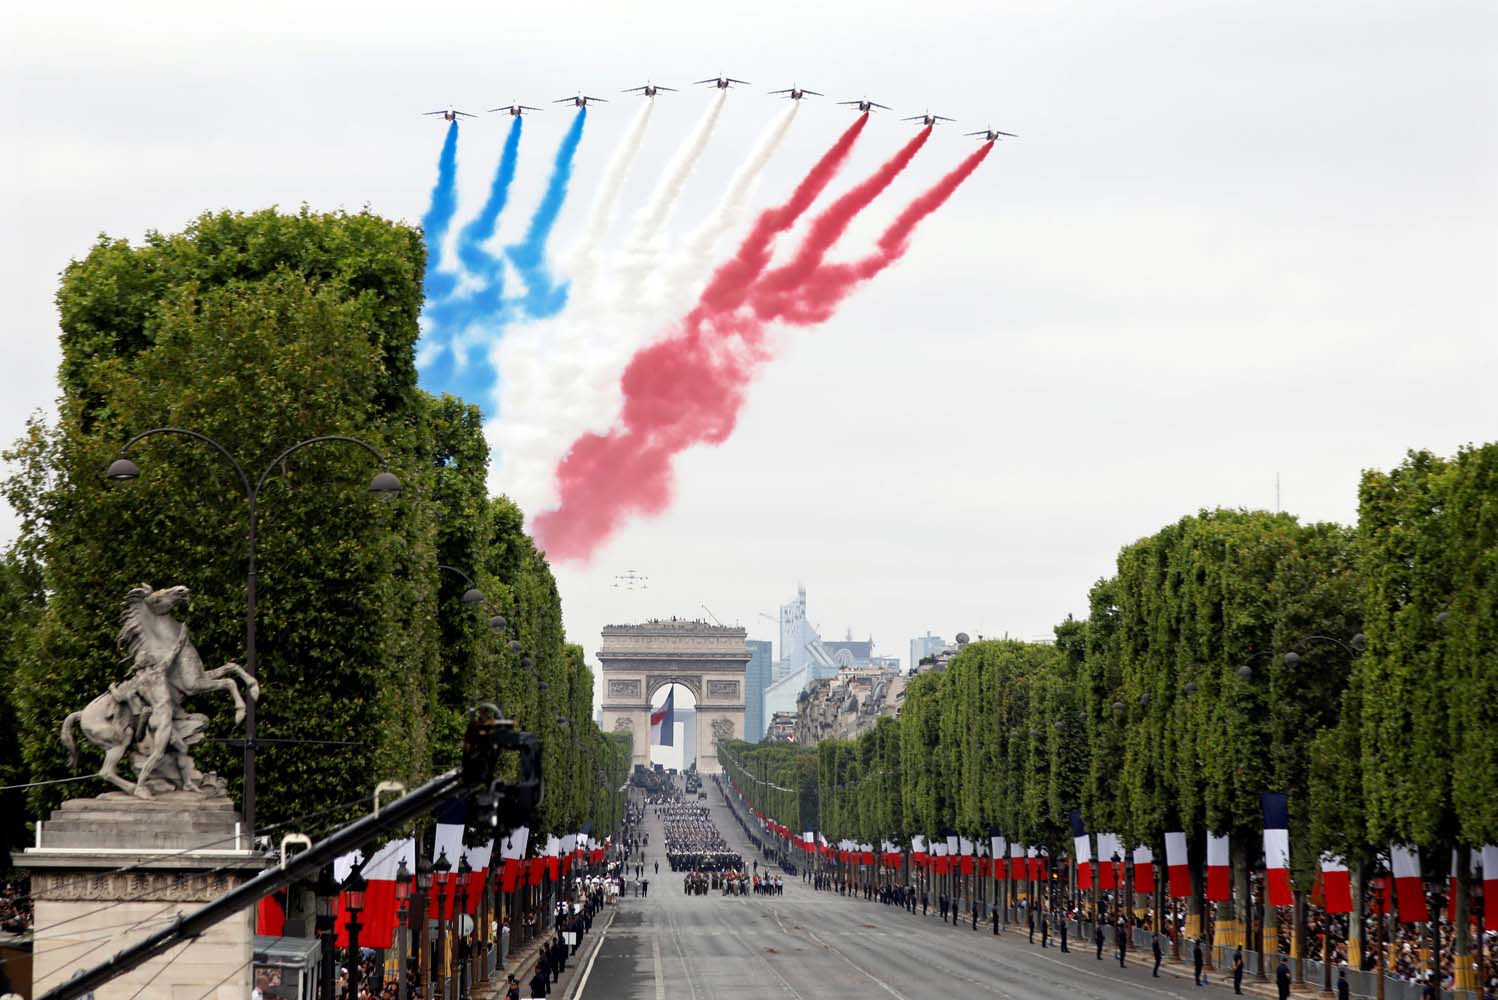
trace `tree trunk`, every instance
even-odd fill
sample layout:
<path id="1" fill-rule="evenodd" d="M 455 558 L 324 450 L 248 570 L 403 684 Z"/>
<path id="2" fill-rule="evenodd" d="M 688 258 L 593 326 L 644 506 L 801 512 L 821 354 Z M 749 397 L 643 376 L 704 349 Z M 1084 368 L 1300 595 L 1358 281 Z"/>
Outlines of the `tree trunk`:
<path id="1" fill-rule="evenodd" d="M 1363 909 L 1364 871 L 1362 862 L 1356 862 L 1350 865 L 1350 893 L 1354 908 L 1348 919 L 1347 963 L 1350 969 L 1356 970 L 1361 969 L 1366 937 L 1363 919 Z"/>
<path id="2" fill-rule="evenodd" d="M 1453 874 L 1456 886 L 1456 892 L 1451 902 L 1451 910 L 1454 927 L 1453 957 L 1454 971 L 1454 991 L 1475 991 L 1478 984 L 1478 978 L 1471 958 L 1469 885 L 1471 868 L 1470 847 L 1458 847 L 1457 852 L 1457 869 Z"/>

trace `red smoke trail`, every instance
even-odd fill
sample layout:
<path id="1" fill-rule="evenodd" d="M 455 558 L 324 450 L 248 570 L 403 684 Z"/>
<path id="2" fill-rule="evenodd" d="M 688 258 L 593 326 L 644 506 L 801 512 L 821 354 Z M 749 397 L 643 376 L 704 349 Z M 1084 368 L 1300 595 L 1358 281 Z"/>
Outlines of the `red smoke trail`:
<path id="1" fill-rule="evenodd" d="M 769 356 L 763 345 L 765 319 L 778 317 L 797 324 L 820 322 L 858 284 L 884 269 L 905 253 L 913 227 L 943 204 L 989 152 L 987 144 L 912 203 L 880 237 L 877 252 L 853 264 L 814 264 L 793 284 L 780 278 L 774 288 L 765 283 L 788 269 L 778 269 L 755 283 L 751 277 L 764 269 L 774 231 L 757 226 L 734 260 L 720 269 L 709 289 L 726 308 L 709 310 L 707 292 L 676 335 L 638 352 L 623 374 L 624 409 L 620 425 L 606 434 L 587 434 L 578 440 L 558 466 L 560 506 L 537 517 L 534 530 L 550 557 L 561 559 L 587 559 L 629 513 L 657 514 L 669 504 L 672 484 L 671 462 L 678 453 L 695 444 L 719 444 L 731 434 L 753 372 Z M 923 144 L 928 133 L 921 133 L 875 174 L 818 217 L 796 258 L 819 261 L 858 210 L 882 190 Z"/>
<path id="2" fill-rule="evenodd" d="M 877 240 L 875 253 L 853 263 L 821 265 L 787 294 L 761 293 L 762 284 L 754 289 L 751 302 L 758 318 L 765 321 L 778 320 L 798 325 L 812 325 L 826 321 L 855 286 L 870 279 L 899 259 L 906 252 L 912 231 L 923 220 L 943 205 L 967 177 L 973 173 L 993 148 L 993 142 L 985 142 L 955 168 L 908 206 Z"/>
<path id="3" fill-rule="evenodd" d="M 926 126 L 873 174 L 841 197 L 815 219 L 799 250 L 792 261 L 766 274 L 753 291 L 757 299 L 792 293 L 821 264 L 827 252 L 843 234 L 854 218 L 898 176 L 930 137 L 932 126 Z"/>
<path id="4" fill-rule="evenodd" d="M 688 319 L 688 324 L 711 313 L 737 307 L 743 303 L 752 282 L 761 275 L 768 265 L 774 238 L 791 227 L 819 196 L 847 158 L 854 144 L 868 122 L 869 114 L 864 112 L 851 125 L 816 163 L 784 204 L 763 212 L 733 258 L 718 268 Z"/>

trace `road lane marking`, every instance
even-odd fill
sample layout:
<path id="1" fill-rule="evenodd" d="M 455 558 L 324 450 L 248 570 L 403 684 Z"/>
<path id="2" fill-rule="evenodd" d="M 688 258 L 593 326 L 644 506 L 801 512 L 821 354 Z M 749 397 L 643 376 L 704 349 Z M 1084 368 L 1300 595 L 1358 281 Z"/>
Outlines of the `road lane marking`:
<path id="1" fill-rule="evenodd" d="M 652 942 L 653 974 L 656 1000 L 665 1000 L 665 987 L 664 983 L 661 951 L 658 935 L 652 935 Z"/>

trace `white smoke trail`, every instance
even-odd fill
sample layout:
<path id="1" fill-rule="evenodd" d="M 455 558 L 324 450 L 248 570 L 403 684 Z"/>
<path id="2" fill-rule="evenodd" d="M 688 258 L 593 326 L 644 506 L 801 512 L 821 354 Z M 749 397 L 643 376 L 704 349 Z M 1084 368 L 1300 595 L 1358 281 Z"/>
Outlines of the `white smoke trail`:
<path id="1" fill-rule="evenodd" d="M 643 140 L 655 106 L 655 99 L 646 100 L 632 121 L 618 145 L 606 168 L 580 241 L 570 252 L 571 296 L 586 298 L 591 292 L 598 265 L 597 252 L 613 220 L 623 185 L 643 144 Z"/>
<path id="2" fill-rule="evenodd" d="M 791 101 L 788 108 L 769 123 L 747 159 L 737 170 L 714 211 L 687 240 L 683 253 L 686 260 L 677 262 L 678 267 L 685 266 L 705 277 L 708 269 L 697 263 L 702 259 L 710 258 L 719 241 L 728 232 L 743 225 L 748 214 L 749 204 L 761 174 L 784 140 L 800 106 L 801 101 Z"/>
<path id="3" fill-rule="evenodd" d="M 595 387 L 617 379 L 621 367 L 662 321 L 661 296 L 645 293 L 663 256 L 663 236 L 685 187 L 713 136 L 728 94 L 718 90 L 660 178 L 616 257 L 605 265 L 576 255 L 568 308 L 557 318 L 508 337 L 500 344 L 501 412 L 485 431 L 496 453 L 491 486 L 510 495 L 527 512 L 542 510 L 553 494 L 553 467 L 571 441 L 616 401 L 617 388 L 601 403 L 584 398 Z M 607 226 L 602 191 L 588 230 L 597 222 L 601 231 L 592 246 L 596 248 Z M 624 160 L 631 138 L 627 134 L 615 159 Z M 608 287 L 601 287 L 600 277 L 608 278 Z"/>

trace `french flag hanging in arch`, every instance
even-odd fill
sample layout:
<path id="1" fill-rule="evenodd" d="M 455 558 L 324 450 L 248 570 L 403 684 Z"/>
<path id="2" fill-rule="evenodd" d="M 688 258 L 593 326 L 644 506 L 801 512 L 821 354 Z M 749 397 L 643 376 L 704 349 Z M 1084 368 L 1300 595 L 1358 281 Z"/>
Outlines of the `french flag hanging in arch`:
<path id="1" fill-rule="evenodd" d="M 652 746 L 674 746 L 674 688 L 669 689 L 667 697 L 660 709 L 653 712 L 650 717 L 650 742 Z"/>
<path id="2" fill-rule="evenodd" d="M 1273 906 L 1291 906 L 1294 902 L 1289 870 L 1290 854 L 1287 794 L 1278 792 L 1264 792 L 1262 796 L 1264 847 L 1268 903 Z"/>

